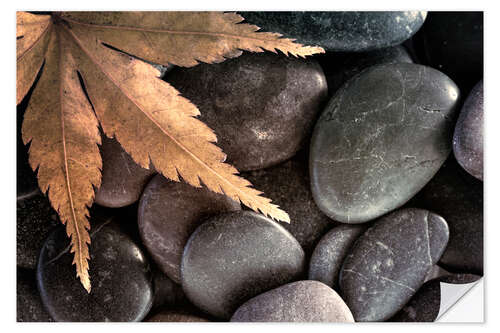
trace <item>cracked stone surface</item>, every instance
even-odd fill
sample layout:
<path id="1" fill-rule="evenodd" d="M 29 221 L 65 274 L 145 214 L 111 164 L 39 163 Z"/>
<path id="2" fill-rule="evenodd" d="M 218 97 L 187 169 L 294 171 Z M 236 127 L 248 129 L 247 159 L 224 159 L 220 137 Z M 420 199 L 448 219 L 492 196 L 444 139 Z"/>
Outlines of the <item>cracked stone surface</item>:
<path id="1" fill-rule="evenodd" d="M 369 227 L 364 224 L 362 225 L 342 225 L 334 228 L 321 238 L 314 251 L 311 257 L 309 265 L 309 280 L 315 280 L 320 281 L 338 291 L 338 280 L 341 267 L 343 262 L 349 251 L 355 242 L 363 233 Z"/>
<path id="2" fill-rule="evenodd" d="M 436 320 L 439 313 L 441 301 L 441 290 L 440 283 L 442 282 L 450 284 L 466 284 L 471 283 L 480 279 L 480 276 L 471 274 L 448 274 L 448 275 L 428 281 L 424 284 L 404 307 L 404 308 L 388 321 L 395 322 L 433 322 Z"/>
<path id="3" fill-rule="evenodd" d="M 461 166 L 470 174 L 482 181 L 483 179 L 483 81 L 481 80 L 472 90 L 465 102 L 460 113 L 455 129 L 453 141 L 453 149 L 455 157 Z"/>
<path id="4" fill-rule="evenodd" d="M 205 188 L 196 188 L 184 182 L 176 182 L 168 180 L 161 175 L 155 175 L 147 185 L 140 199 L 138 211 L 138 222 L 139 232 L 143 243 L 159 268 L 175 282 L 180 284 L 180 267 L 183 250 L 192 232 L 209 217 L 220 213 L 241 210 L 240 204 L 226 196 L 211 191 Z"/>
<path id="5" fill-rule="evenodd" d="M 103 164 L 102 171 L 102 183 L 95 196 L 95 203 L 105 207 L 115 208 L 122 207 L 132 204 L 138 200 L 147 182 L 156 171 L 152 168 L 149 170 L 143 168 L 134 162 L 130 155 L 124 150 L 116 139 L 109 139 L 103 133 L 102 138 L 102 145 L 100 148 Z"/>
<path id="6" fill-rule="evenodd" d="M 108 222 L 100 224 L 92 223 L 90 255 L 90 274 L 92 286 L 92 290 L 90 294 L 85 290 L 75 275 L 75 268 L 72 264 L 73 256 L 70 252 L 69 241 L 63 227 L 57 228 L 47 239 L 41 251 L 37 269 L 37 282 L 44 307 L 55 321 L 89 321 L 93 322 L 108 321 L 140 321 L 145 317 L 151 308 L 153 300 L 153 289 L 152 278 L 148 262 L 143 252 L 125 233 L 121 231 L 118 222 Z"/>
<path id="7" fill-rule="evenodd" d="M 340 275 L 340 285 L 341 295 L 352 312 L 356 321 L 383 321 L 389 319 L 405 305 L 423 283 L 426 276 L 442 255 L 448 241 L 449 233 L 448 226 L 442 217 L 423 209 L 402 209 L 385 216 L 374 223 L 356 242 L 343 264 Z"/>
<path id="8" fill-rule="evenodd" d="M 354 322 L 351 312 L 340 296 L 332 289 L 320 281 L 299 281 L 287 284 L 259 295 L 251 299 L 238 308 L 230 320 L 233 322 Z"/>
<path id="9" fill-rule="evenodd" d="M 296 12 L 238 12 L 245 18 L 245 22 L 259 26 L 262 31 L 278 32 L 289 38 L 293 38 L 302 44 L 311 45 L 319 45 L 328 51 L 343 52 L 354 52 L 365 51 L 397 45 L 408 39 L 418 31 L 424 22 L 427 13 L 420 11 L 363 12 L 359 11 L 355 12 L 330 11 L 326 12 Z"/>
<path id="10" fill-rule="evenodd" d="M 309 163 L 311 179 L 311 188 L 315 202 L 324 213 L 334 220 L 346 223 L 361 223 L 372 220 L 401 206 L 409 200 L 433 177 L 450 153 L 455 110 L 459 99 L 458 87 L 446 76 L 437 70 L 422 65 L 399 63 L 370 67 L 344 84 L 330 101 L 318 120 L 312 136 Z"/>
<path id="11" fill-rule="evenodd" d="M 191 68 L 175 68 L 164 78 L 200 109 L 201 114 L 199 119 L 216 132 L 218 140 L 217 144 L 227 155 L 227 161 L 241 171 L 261 169 L 277 164 L 291 157 L 306 143 L 305 139 L 310 133 L 317 117 L 327 99 L 328 88 L 324 74 L 318 63 L 313 59 L 301 59 L 266 53 L 245 53 L 237 58 L 227 60 L 219 64 L 201 64 Z"/>
<path id="12" fill-rule="evenodd" d="M 182 286 L 187 297 L 195 306 L 211 315 L 224 319 L 229 319 L 236 309 L 247 300 L 264 292 L 300 278 L 304 271 L 305 265 L 305 255 L 299 243 L 286 229 L 269 219 L 259 214 L 248 211 L 241 211 L 218 215 L 211 218 L 197 228 L 190 238 L 185 248 L 182 260 L 181 270 Z"/>

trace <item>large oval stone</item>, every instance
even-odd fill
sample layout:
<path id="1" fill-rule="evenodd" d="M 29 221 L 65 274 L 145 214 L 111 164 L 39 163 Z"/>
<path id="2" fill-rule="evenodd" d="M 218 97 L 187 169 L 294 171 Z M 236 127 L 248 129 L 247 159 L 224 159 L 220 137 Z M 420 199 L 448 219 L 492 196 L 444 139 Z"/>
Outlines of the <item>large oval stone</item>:
<path id="1" fill-rule="evenodd" d="M 349 309 L 342 299 L 334 290 L 322 283 L 317 281 L 296 281 L 266 292 L 251 299 L 238 308 L 230 320 L 233 322 L 355 322 Z"/>
<path id="2" fill-rule="evenodd" d="M 142 241 L 160 269 L 174 281 L 180 284 L 180 267 L 183 250 L 191 234 L 206 218 L 219 213 L 241 210 L 240 204 L 224 195 L 213 192 L 205 188 L 196 188 L 186 183 L 170 181 L 161 175 L 156 175 L 147 185 L 141 197 L 138 210 L 138 226 Z"/>
<path id="3" fill-rule="evenodd" d="M 360 237 L 345 260 L 340 272 L 340 283 L 341 295 L 351 310 L 356 321 L 383 321 L 389 318 L 402 308 L 424 282 L 426 276 L 434 264 L 438 261 L 446 246 L 449 235 L 448 226 L 443 218 L 431 212 L 421 209 L 402 209 L 381 218 Z"/>
<path id="4" fill-rule="evenodd" d="M 73 255 L 70 251 L 69 241 L 64 227 L 57 228 L 47 239 L 41 251 L 37 269 L 37 281 L 43 303 L 46 309 L 53 319 L 57 321 L 140 321 L 146 316 L 152 306 L 153 298 L 153 284 L 148 261 L 141 250 L 126 234 L 121 231 L 117 222 L 94 225 L 91 234 L 90 259 L 90 274 L 92 286 L 92 292 L 88 293 L 75 275 L 75 267 L 72 263 Z"/>
<path id="5" fill-rule="evenodd" d="M 325 235 L 321 239 L 314 250 L 310 260 L 308 280 L 318 280 L 338 291 L 338 279 L 341 267 L 344 260 L 352 246 L 362 233 L 367 229 L 367 225 L 342 225 L 332 229 Z"/>
<path id="6" fill-rule="evenodd" d="M 300 43 L 308 45 L 320 45 L 328 51 L 356 52 L 372 50 L 397 45 L 414 35 L 422 25 L 426 17 L 426 12 L 412 11 L 367 12 L 359 11 L 329 11 L 325 12 L 317 11 L 301 12 L 297 11 L 291 12 L 269 12 L 240 12 L 246 22 L 259 26 L 264 31 L 277 32 L 282 34 L 286 37 L 297 39 Z"/>
<path id="7" fill-rule="evenodd" d="M 200 120 L 214 130 L 218 138 L 218 144 L 228 156 L 228 161 L 241 171 L 259 169 L 271 166 L 292 157 L 304 143 L 305 138 L 309 135 L 317 115 L 323 107 L 327 97 L 327 84 L 322 69 L 314 59 L 299 59 L 270 53 L 252 54 L 247 53 L 219 64 L 202 64 L 188 69 L 176 68 L 166 76 L 166 80 L 200 108 L 201 113 Z"/>
<path id="8" fill-rule="evenodd" d="M 461 166 L 470 174 L 480 180 L 483 180 L 483 83 L 482 79 L 473 89 L 467 98 L 460 113 L 455 129 L 453 143 L 453 149 L 455 157 Z"/>
<path id="9" fill-rule="evenodd" d="M 314 199 L 320 209 L 332 219 L 347 223 L 362 223 L 373 219 L 401 206 L 419 191 L 434 175 L 450 153 L 454 113 L 459 96 L 458 88 L 449 78 L 435 69 L 415 64 L 400 63 L 371 67 L 347 82 L 333 97 L 317 122 L 311 141 L 310 161 L 311 187 Z"/>
<path id="10" fill-rule="evenodd" d="M 181 269 L 182 285 L 188 299 L 196 306 L 206 312 L 220 318 L 229 319 L 237 307 L 249 299 L 268 290 L 298 279 L 304 270 L 304 252 L 295 238 L 285 229 L 278 224 L 263 216 L 253 212 L 243 211 L 223 214 L 210 218 L 192 234 L 184 250 Z"/>

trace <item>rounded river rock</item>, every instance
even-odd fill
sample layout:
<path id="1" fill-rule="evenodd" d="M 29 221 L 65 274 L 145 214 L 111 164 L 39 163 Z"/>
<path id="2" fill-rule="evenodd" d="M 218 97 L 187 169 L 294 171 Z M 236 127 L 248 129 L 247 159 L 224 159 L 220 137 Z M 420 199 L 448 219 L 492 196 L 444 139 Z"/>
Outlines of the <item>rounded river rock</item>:
<path id="1" fill-rule="evenodd" d="M 417 193 L 436 173 L 451 151 L 453 116 L 459 97 L 458 87 L 447 77 L 435 69 L 415 64 L 399 63 L 371 67 L 350 80 L 335 94 L 317 122 L 311 141 L 310 161 L 311 187 L 314 199 L 320 209 L 332 219 L 347 223 L 362 223 L 376 218 L 401 206 Z"/>
<path id="2" fill-rule="evenodd" d="M 352 312 L 356 321 L 384 321 L 391 317 L 405 305 L 423 283 L 426 276 L 434 264 L 438 261 L 446 246 L 449 235 L 448 226 L 443 218 L 431 212 L 421 209 L 402 209 L 385 216 L 380 219 L 359 238 L 345 260 L 340 273 L 340 283 L 341 295 Z"/>
<path id="3" fill-rule="evenodd" d="M 187 297 L 194 305 L 208 313 L 220 318 L 229 319 L 238 306 L 254 296 L 289 282 L 299 279 L 304 270 L 305 262 L 304 252 L 295 238 L 285 228 L 265 217 L 249 210 L 218 215 L 209 219 L 192 234 L 184 250 L 181 268 L 182 286 Z"/>
<path id="4" fill-rule="evenodd" d="M 272 290 L 266 292 L 251 299 L 238 308 L 230 320 L 233 322 L 355 322 L 349 309 L 340 296 L 332 289 L 326 285 L 320 282 L 307 280 L 290 283 Z"/>
<path id="5" fill-rule="evenodd" d="M 219 213 L 241 210 L 240 204 L 224 195 L 213 192 L 204 187 L 196 188 L 186 183 L 170 181 L 161 175 L 156 175 L 147 185 L 141 197 L 138 210 L 138 226 L 142 241 L 160 269 L 174 281 L 180 284 L 180 267 L 183 250 L 191 234 L 206 218 Z"/>

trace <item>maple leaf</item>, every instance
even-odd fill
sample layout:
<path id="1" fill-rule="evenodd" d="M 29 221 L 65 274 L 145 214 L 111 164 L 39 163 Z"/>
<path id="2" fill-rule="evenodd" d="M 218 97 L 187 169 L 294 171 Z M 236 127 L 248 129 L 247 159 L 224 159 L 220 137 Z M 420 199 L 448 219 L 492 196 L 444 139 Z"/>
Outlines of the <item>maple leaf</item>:
<path id="1" fill-rule="evenodd" d="M 25 144 L 31 143 L 29 151 L 30 165 L 37 173 L 40 188 L 47 196 L 65 225 L 71 244 L 77 276 L 90 293 L 90 279 L 88 274 L 89 244 L 88 208 L 94 201 L 94 190 L 100 186 L 102 163 L 98 148 L 100 143 L 99 124 L 107 136 L 116 139 L 138 164 L 145 168 L 153 167 L 167 178 L 178 182 L 181 178 L 192 186 L 199 187 L 203 184 L 212 191 L 222 193 L 254 210 L 278 220 L 289 222 L 289 216 L 266 198 L 246 180 L 238 176 L 238 170 L 224 162 L 227 156 L 214 144 L 217 140 L 215 133 L 197 118 L 199 110 L 173 87 L 159 78 L 160 72 L 149 64 L 136 58 L 165 65 L 170 64 L 189 67 L 201 62 L 214 63 L 242 54 L 242 50 L 258 52 L 279 50 L 286 54 L 303 57 L 311 54 L 324 52 L 322 48 L 303 46 L 276 33 L 258 32 L 258 27 L 247 24 L 239 24 L 244 18 L 234 13 L 210 12 L 66 12 L 49 15 L 39 15 L 17 12 L 17 103 L 25 96 L 43 63 L 41 76 L 29 102 L 22 128 L 22 136 Z M 87 99 L 80 78 L 88 95 Z"/>

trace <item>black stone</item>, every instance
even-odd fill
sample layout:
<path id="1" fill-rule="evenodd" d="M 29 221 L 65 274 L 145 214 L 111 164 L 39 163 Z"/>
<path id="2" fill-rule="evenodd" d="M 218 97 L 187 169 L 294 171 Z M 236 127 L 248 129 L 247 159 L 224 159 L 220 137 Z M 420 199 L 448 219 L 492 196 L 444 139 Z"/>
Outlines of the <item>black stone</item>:
<path id="1" fill-rule="evenodd" d="M 388 12 L 366 12 L 356 11 L 346 12 L 336 11 L 322 12 L 318 11 L 312 12 L 296 12 L 240 12 L 246 23 L 254 24 L 262 28 L 262 31 L 278 32 L 289 38 L 293 38 L 303 44 L 322 47 L 328 51 L 359 52 L 393 46 L 401 43 L 415 34 L 422 25 L 426 16 L 426 12 L 411 11 L 401 12 L 392 11 Z"/>
<path id="2" fill-rule="evenodd" d="M 450 231 L 450 238 L 446 249 L 440 261 L 440 265 L 450 272 L 461 273 L 474 273 L 482 276 L 483 270 L 483 183 L 470 175 L 462 169 L 452 155 L 435 176 L 422 190 L 417 196 L 418 207 L 428 209 L 440 215 L 447 221 Z"/>
<path id="3" fill-rule="evenodd" d="M 63 227 L 56 229 L 47 239 L 41 251 L 37 269 L 37 280 L 43 304 L 54 320 L 59 321 L 140 321 L 146 316 L 152 306 L 153 298 L 153 285 L 149 265 L 143 253 L 120 228 L 118 222 L 110 222 L 97 225 L 92 223 L 90 254 L 90 274 L 92 286 L 91 293 L 87 293 L 75 275 L 75 267 L 72 263 L 73 255 L 69 252 L 70 248 L 68 239 Z"/>
<path id="4" fill-rule="evenodd" d="M 479 180 L 483 180 L 483 83 L 482 79 L 473 89 L 467 98 L 460 113 L 455 129 L 453 143 L 453 149 L 455 157 L 461 166 L 468 172 Z"/>
<path id="5" fill-rule="evenodd" d="M 183 290 L 190 301 L 201 310 L 220 318 L 229 319 L 238 306 L 254 296 L 289 282 L 299 279 L 305 268 L 304 252 L 295 238 L 285 229 L 278 224 L 263 216 L 250 211 L 242 211 L 218 215 L 209 219 L 192 234 L 185 248 L 182 260 L 181 273 Z"/>
<path id="6" fill-rule="evenodd" d="M 218 138 L 218 145 L 228 156 L 227 161 L 233 165 L 240 171 L 260 169 L 277 164 L 291 157 L 301 148 L 310 132 L 318 113 L 323 107 L 327 97 L 327 84 L 322 69 L 316 61 L 311 59 L 300 59 L 267 53 L 257 54 L 245 54 L 235 59 L 227 60 L 219 64 L 201 64 L 190 69 L 176 68 L 166 76 L 166 80 L 199 107 L 201 113 L 200 120 L 214 130 Z"/>
<path id="7" fill-rule="evenodd" d="M 450 284 L 468 284 L 476 281 L 481 277 L 473 274 L 456 274 L 454 275 L 449 275 L 426 282 L 411 299 L 405 307 L 389 320 L 393 322 L 433 322 L 436 320 L 440 310 L 441 300 L 441 290 L 440 283 L 442 282 Z"/>
<path id="8" fill-rule="evenodd" d="M 152 309 L 156 309 L 164 307 L 172 307 L 185 302 L 185 296 L 182 290 L 181 286 L 174 282 L 158 268 L 152 265 L 151 270 L 153 275 L 154 297 Z"/>
<path id="9" fill-rule="evenodd" d="M 259 295 L 251 299 L 238 308 L 230 320 L 233 322 L 355 322 L 349 309 L 340 296 L 332 289 L 323 283 L 316 281 L 296 281 L 282 286 Z"/>
<path id="10" fill-rule="evenodd" d="M 134 162 L 131 156 L 124 150 L 116 139 L 110 139 L 102 134 L 102 145 L 100 149 L 103 163 L 102 172 L 102 182 L 100 188 L 96 191 L 95 202 L 101 206 L 114 208 L 123 207 L 132 204 L 138 200 L 144 188 L 148 181 L 155 172 L 153 168 L 147 169 L 143 168 Z"/>
<path id="11" fill-rule="evenodd" d="M 347 82 L 333 97 L 317 122 L 311 141 L 310 161 L 311 187 L 316 204 L 327 215 L 337 221 L 348 223 L 362 223 L 376 218 L 401 206 L 416 194 L 436 173 L 451 151 L 453 118 L 459 95 L 458 88 L 449 78 L 435 69 L 415 64 L 399 63 L 371 67 Z"/>
<path id="12" fill-rule="evenodd" d="M 273 167 L 261 170 L 248 172 L 242 175 L 245 179 L 249 180 L 256 188 L 265 193 L 267 197 L 272 198 L 273 202 L 288 213 L 290 217 L 291 223 L 286 223 L 280 222 L 280 224 L 292 234 L 301 245 L 307 256 L 310 256 L 315 246 L 321 237 L 331 228 L 337 224 L 321 212 L 315 204 L 310 191 L 308 166 L 307 165 L 307 155 L 301 152 L 295 156 L 290 160 Z"/>
<path id="13" fill-rule="evenodd" d="M 338 291 L 338 280 L 341 267 L 344 260 L 352 246 L 359 237 L 369 227 L 365 225 L 342 225 L 334 228 L 321 238 L 314 251 L 311 257 L 309 267 L 309 280 L 316 280 L 322 282 Z"/>
<path id="14" fill-rule="evenodd" d="M 383 321 L 389 319 L 405 305 L 423 283 L 426 276 L 434 264 L 438 261 L 446 246 L 449 234 L 448 227 L 444 219 L 436 214 L 420 209 L 402 209 L 381 218 L 358 239 L 343 264 L 340 275 L 340 287 L 342 297 L 351 310 L 356 321 Z"/>
<path id="15" fill-rule="evenodd" d="M 327 81 L 330 96 L 334 94 L 343 84 L 360 72 L 369 67 L 382 64 L 399 63 L 412 63 L 412 59 L 405 48 L 402 46 L 396 46 L 372 51 L 355 53 L 343 52 L 328 53 L 323 55 L 315 56 L 324 71 Z"/>
<path id="16" fill-rule="evenodd" d="M 17 277 L 16 306 L 17 304 L 16 318 L 17 322 L 53 322 L 53 320 L 43 307 L 38 290 L 36 285 L 35 272 L 34 270 L 22 269 L 18 267 L 17 270 Z"/>
<path id="17" fill-rule="evenodd" d="M 241 210 L 240 204 L 224 195 L 213 192 L 205 188 L 196 188 L 184 182 L 176 182 L 168 180 L 160 175 L 156 175 L 147 185 L 141 197 L 138 212 L 138 225 L 142 241 L 155 262 L 164 273 L 177 283 L 181 282 L 180 271 L 181 260 L 184 247 L 193 231 L 208 217 L 225 212 Z"/>
<path id="18" fill-rule="evenodd" d="M 483 12 L 463 12 L 429 12 L 426 20 L 422 28 L 415 36 L 415 43 L 416 49 L 421 58 L 429 65 L 441 71 L 450 77 L 459 87 L 465 97 L 472 88 L 479 80 L 483 78 Z"/>

